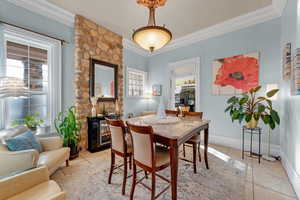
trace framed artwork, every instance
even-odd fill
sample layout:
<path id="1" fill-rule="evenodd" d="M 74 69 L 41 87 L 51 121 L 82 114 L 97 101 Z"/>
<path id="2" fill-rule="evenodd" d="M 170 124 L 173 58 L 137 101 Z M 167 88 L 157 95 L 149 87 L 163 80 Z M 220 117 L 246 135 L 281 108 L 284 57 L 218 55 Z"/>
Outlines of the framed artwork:
<path id="1" fill-rule="evenodd" d="M 253 88 L 257 87 L 259 84 L 259 52 L 254 52 L 256 53 L 251 53 L 230 57 L 219 59 L 213 60 L 213 76 L 212 78 L 213 82 L 213 86 L 212 90 L 214 95 L 228 95 L 241 94 L 248 91 Z"/>
<path id="2" fill-rule="evenodd" d="M 283 50 L 283 80 L 290 80 L 291 78 L 292 62 L 291 47 L 291 43 L 286 43 L 286 44 Z"/>
<path id="3" fill-rule="evenodd" d="M 161 96 L 162 92 L 162 85 L 156 84 L 152 86 L 152 96 Z"/>

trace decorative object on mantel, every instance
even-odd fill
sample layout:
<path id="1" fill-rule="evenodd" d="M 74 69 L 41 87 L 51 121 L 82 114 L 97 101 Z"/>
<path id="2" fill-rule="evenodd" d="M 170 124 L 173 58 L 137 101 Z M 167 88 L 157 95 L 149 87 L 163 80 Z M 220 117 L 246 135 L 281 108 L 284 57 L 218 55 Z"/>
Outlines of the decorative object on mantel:
<path id="1" fill-rule="evenodd" d="M 245 93 L 259 85 L 259 52 L 254 52 L 256 53 L 251 53 L 230 57 L 219 59 L 214 60 L 213 65 L 213 76 L 212 81 L 213 79 L 212 91 L 214 95 L 232 95 Z"/>
<path id="2" fill-rule="evenodd" d="M 250 92 L 245 93 L 240 97 L 232 96 L 226 103 L 230 105 L 225 109 L 225 113 L 229 111 L 232 121 L 238 120 L 241 124 L 244 120 L 246 123 L 246 128 L 256 128 L 259 120 L 260 119 L 267 125 L 272 129 L 273 129 L 280 124 L 280 119 L 277 111 L 273 110 L 272 100 L 268 99 L 275 95 L 280 89 L 275 89 L 271 90 L 266 93 L 266 97 L 262 96 L 257 97 L 257 92 L 262 88 L 259 86 L 249 91 Z"/>
<path id="3" fill-rule="evenodd" d="M 270 151 L 271 141 L 271 128 L 269 128 L 268 135 L 268 150 L 267 154 L 265 154 L 263 155 L 263 159 L 269 161 L 273 162 L 277 160 L 272 156 Z M 278 85 L 276 84 L 267 84 L 266 91 L 266 95 L 267 93 L 267 92 L 275 89 L 278 89 Z M 267 96 L 266 98 L 273 101 L 277 100 L 278 94 L 275 94 L 275 95 L 269 98 Z"/>
<path id="4" fill-rule="evenodd" d="M 291 43 L 286 43 L 284 48 L 283 51 L 283 80 L 290 80 L 291 76 L 292 64 L 291 47 Z"/>
<path id="5" fill-rule="evenodd" d="M 106 109 L 105 102 L 102 103 L 102 108 L 101 112 L 102 116 L 106 116 L 108 113 L 108 111 Z"/>
<path id="6" fill-rule="evenodd" d="M 98 101 L 98 97 L 96 96 L 92 96 L 94 97 L 90 97 L 91 102 L 92 106 L 91 113 L 92 113 L 92 117 L 95 117 L 97 115 L 96 110 L 97 103 Z"/>
<path id="7" fill-rule="evenodd" d="M 166 117 L 165 106 L 163 100 L 163 96 L 162 98 L 161 96 L 160 101 L 157 112 L 156 118 L 159 119 L 165 119 Z"/>
<path id="8" fill-rule="evenodd" d="M 120 115 L 119 103 L 118 99 L 116 99 L 115 104 L 115 113 L 117 116 L 121 116 Z"/>
<path id="9" fill-rule="evenodd" d="M 300 48 L 297 48 L 296 50 L 294 62 L 294 66 L 292 68 L 292 94 L 295 95 L 300 95 Z"/>
<path id="10" fill-rule="evenodd" d="M 161 6 L 165 6 L 166 0 L 137 0 L 137 3 L 146 7 L 149 9 L 149 16 L 148 25 L 135 30 L 132 36 L 133 41 L 143 48 L 152 52 L 159 49 L 163 47 L 170 42 L 172 38 L 172 34 L 169 30 L 164 27 L 166 26 L 158 26 L 156 25 L 155 16 L 155 9 Z"/>
<path id="11" fill-rule="evenodd" d="M 152 96 L 161 96 L 162 94 L 162 85 L 158 84 L 154 84 L 152 87 Z"/>
<path id="12" fill-rule="evenodd" d="M 71 151 L 70 152 L 70 159 L 78 158 L 79 154 L 79 147 L 80 137 L 81 123 L 76 118 L 76 113 L 74 105 L 67 110 L 67 112 L 60 112 L 56 118 L 54 122 L 55 127 L 58 133 L 63 139 L 63 145 L 66 147 L 70 147 Z"/>

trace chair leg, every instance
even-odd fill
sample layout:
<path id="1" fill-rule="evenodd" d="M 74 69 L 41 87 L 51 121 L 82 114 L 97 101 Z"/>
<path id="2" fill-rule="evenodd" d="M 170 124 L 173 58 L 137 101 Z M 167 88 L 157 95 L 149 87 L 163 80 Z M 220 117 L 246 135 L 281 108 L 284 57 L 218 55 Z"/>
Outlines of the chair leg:
<path id="1" fill-rule="evenodd" d="M 69 160 L 70 159 L 66 160 L 66 167 L 69 167 Z"/>
<path id="2" fill-rule="evenodd" d="M 198 144 L 198 150 L 199 162 L 201 162 L 201 156 L 200 145 L 200 141 Z"/>
<path id="3" fill-rule="evenodd" d="M 185 144 L 183 144 L 183 157 L 186 157 Z"/>
<path id="4" fill-rule="evenodd" d="M 136 184 L 136 166 L 133 162 L 133 177 L 132 181 L 133 179 L 132 186 L 130 196 L 130 200 L 133 200 L 134 193 Z"/>
<path id="5" fill-rule="evenodd" d="M 127 172 L 127 164 L 128 166 L 127 161 L 127 157 L 124 157 L 124 167 L 123 182 L 122 191 L 122 195 L 125 195 L 126 186 Z"/>
<path id="6" fill-rule="evenodd" d="M 155 195 L 156 181 L 156 177 L 155 172 L 156 171 L 152 172 L 152 186 L 151 190 L 152 188 L 151 195 L 151 200 L 155 200 Z"/>
<path id="7" fill-rule="evenodd" d="M 193 145 L 193 163 L 194 171 L 195 175 L 197 172 L 196 164 L 197 160 L 196 157 L 197 157 L 196 153 L 197 155 L 197 145 L 195 142 Z"/>
<path id="8" fill-rule="evenodd" d="M 132 156 L 130 156 L 129 159 L 129 168 L 131 171 L 132 167 Z"/>
<path id="9" fill-rule="evenodd" d="M 109 175 L 108 184 L 111 184 L 112 173 L 113 173 L 115 161 L 115 154 L 111 152 L 111 166 Z"/>

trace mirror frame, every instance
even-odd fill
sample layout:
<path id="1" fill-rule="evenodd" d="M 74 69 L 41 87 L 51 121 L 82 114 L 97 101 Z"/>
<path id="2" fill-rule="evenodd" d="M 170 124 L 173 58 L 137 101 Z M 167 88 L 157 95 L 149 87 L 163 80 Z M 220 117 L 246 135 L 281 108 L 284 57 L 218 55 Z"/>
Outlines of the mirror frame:
<path id="1" fill-rule="evenodd" d="M 98 100 L 99 101 L 116 101 L 118 98 L 118 65 L 110 63 L 107 62 L 94 59 L 91 59 L 90 62 L 90 77 L 89 83 L 90 97 L 94 97 L 95 79 L 95 65 L 97 64 L 112 68 L 114 69 L 114 77 L 115 93 L 114 98 L 103 98 L 99 97 Z"/>

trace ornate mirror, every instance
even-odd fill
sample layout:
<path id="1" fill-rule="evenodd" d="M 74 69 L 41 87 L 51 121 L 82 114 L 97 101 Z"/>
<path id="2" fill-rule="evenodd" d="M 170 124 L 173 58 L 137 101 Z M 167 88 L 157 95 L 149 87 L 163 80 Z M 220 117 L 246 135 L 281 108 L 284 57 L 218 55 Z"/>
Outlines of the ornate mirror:
<path id="1" fill-rule="evenodd" d="M 91 97 L 95 96 L 99 96 L 99 101 L 114 101 L 117 99 L 118 95 L 118 80 L 117 74 L 118 74 L 117 70 L 118 66 L 117 65 L 93 59 L 91 59 L 90 76 L 90 95 Z"/>

